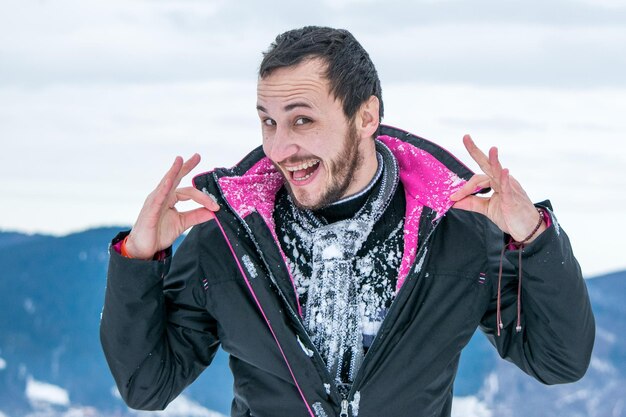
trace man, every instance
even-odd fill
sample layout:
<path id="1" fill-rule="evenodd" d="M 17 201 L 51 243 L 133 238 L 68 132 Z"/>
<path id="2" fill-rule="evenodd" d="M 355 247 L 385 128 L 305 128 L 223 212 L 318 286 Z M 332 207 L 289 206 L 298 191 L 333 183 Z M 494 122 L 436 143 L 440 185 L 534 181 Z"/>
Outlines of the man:
<path id="1" fill-rule="evenodd" d="M 193 178 L 194 187 L 177 188 L 182 179 L 200 162 L 197 154 L 184 163 L 179 157 L 145 203 L 132 230 L 114 239 L 101 327 L 102 345 L 122 396 L 132 408 L 162 409 L 209 365 L 219 345 L 229 354 L 234 380 L 233 416 L 450 416 L 453 384 L 460 353 L 478 326 L 484 331 L 500 355 L 547 385 L 578 380 L 587 370 L 594 337 L 594 321 L 583 279 L 566 236 L 557 223 L 548 204 L 533 205 L 518 182 L 500 164 L 496 147 L 484 155 L 467 135 L 463 143 L 484 173 L 475 175 L 439 146 L 400 130 L 380 125 L 383 109 L 380 81 L 367 53 L 348 31 L 308 26 L 279 35 L 260 65 L 256 105 L 262 127 L 263 143 L 232 169 L 219 169 Z M 203 207 L 184 213 L 176 211 L 176 202 L 192 199 Z M 170 246 L 179 235 L 195 224 L 172 259 Z M 488 198 L 475 195 L 488 187 L 494 191 Z"/>

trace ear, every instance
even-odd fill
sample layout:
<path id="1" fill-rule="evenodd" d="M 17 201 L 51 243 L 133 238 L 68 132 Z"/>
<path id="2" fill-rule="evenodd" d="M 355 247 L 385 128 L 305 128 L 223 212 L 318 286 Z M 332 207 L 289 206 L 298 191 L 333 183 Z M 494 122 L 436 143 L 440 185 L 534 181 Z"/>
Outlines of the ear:
<path id="1" fill-rule="evenodd" d="M 379 108 L 380 104 L 378 98 L 372 94 L 368 100 L 362 103 L 356 115 L 355 125 L 361 138 L 372 138 L 379 126 L 380 121 L 379 116 Z"/>

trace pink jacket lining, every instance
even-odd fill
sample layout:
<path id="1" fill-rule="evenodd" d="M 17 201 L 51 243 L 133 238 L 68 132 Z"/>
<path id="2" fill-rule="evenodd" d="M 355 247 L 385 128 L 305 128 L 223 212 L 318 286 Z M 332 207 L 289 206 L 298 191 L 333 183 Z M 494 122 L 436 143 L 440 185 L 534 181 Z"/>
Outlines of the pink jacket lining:
<path id="1" fill-rule="evenodd" d="M 406 198 L 406 214 L 404 228 L 404 251 L 398 277 L 396 291 L 401 288 L 415 260 L 417 250 L 419 222 L 423 207 L 429 207 L 437 213 L 435 220 L 443 216 L 455 203 L 448 198 L 467 182 L 451 171 L 431 154 L 408 143 L 389 136 L 381 136 L 377 138 L 390 149 L 398 161 L 401 181 L 404 187 Z M 287 263 L 287 258 L 280 245 L 276 234 L 273 213 L 276 194 L 283 184 L 283 177 L 274 167 L 269 159 L 265 157 L 259 161 L 242 176 L 232 177 L 220 177 L 219 184 L 225 198 L 234 211 L 243 219 L 254 211 L 263 218 L 276 241 L 282 257 Z M 290 272 L 290 277 L 295 292 L 295 285 Z"/>

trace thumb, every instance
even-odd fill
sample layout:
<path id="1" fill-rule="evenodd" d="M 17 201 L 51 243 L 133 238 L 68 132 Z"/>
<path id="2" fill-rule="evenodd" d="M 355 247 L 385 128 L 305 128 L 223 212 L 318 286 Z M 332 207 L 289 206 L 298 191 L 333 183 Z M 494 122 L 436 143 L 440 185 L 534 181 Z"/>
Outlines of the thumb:
<path id="1" fill-rule="evenodd" d="M 182 219 L 183 225 L 184 230 L 196 225 L 210 220 L 215 217 L 214 213 L 210 209 L 203 207 L 199 207 L 188 212 L 180 213 Z"/>
<path id="2" fill-rule="evenodd" d="M 488 202 L 488 198 L 477 197 L 473 195 L 469 195 L 455 202 L 452 207 L 455 208 L 479 213 L 485 215 L 487 214 Z"/>

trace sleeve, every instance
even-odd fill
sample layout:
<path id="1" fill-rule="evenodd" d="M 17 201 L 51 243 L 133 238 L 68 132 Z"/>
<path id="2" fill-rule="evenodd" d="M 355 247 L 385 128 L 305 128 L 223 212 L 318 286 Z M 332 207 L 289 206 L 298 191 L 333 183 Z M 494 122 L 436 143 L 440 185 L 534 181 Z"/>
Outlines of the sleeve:
<path id="1" fill-rule="evenodd" d="M 203 275 L 197 248 L 198 231 L 197 227 L 192 229 L 172 258 L 170 248 L 166 252 L 167 256 L 161 260 L 148 261 L 124 258 L 117 251 L 111 250 L 104 304 L 100 326 L 100 337 L 105 356 L 122 398 L 131 408 L 151 410 L 163 409 L 210 364 L 218 348 L 217 323 L 206 308 L 206 297 L 201 283 Z M 113 241 L 113 245 L 126 236 L 127 232 L 119 234 Z"/>
<path id="2" fill-rule="evenodd" d="M 522 249 L 521 263 L 518 262 L 519 250 L 507 250 L 502 260 L 503 264 L 501 299 L 501 314 L 503 325 L 499 337 L 496 328 L 497 292 L 497 282 L 494 282 L 493 296 L 488 309 L 481 322 L 481 328 L 498 351 L 500 356 L 514 363 L 525 372 L 546 384 L 574 382 L 584 375 L 589 365 L 595 336 L 595 323 L 586 286 L 579 266 L 574 256 L 568 237 L 560 227 L 547 202 L 547 211 L 551 217 L 549 227 L 531 243 Z M 494 225 L 490 224 L 487 232 L 489 236 L 487 246 L 491 275 L 497 278 L 500 264 L 500 251 L 504 241 L 502 232 Z M 518 301 L 518 269 L 522 267 L 522 279 L 520 301 L 521 330 L 517 331 Z"/>

